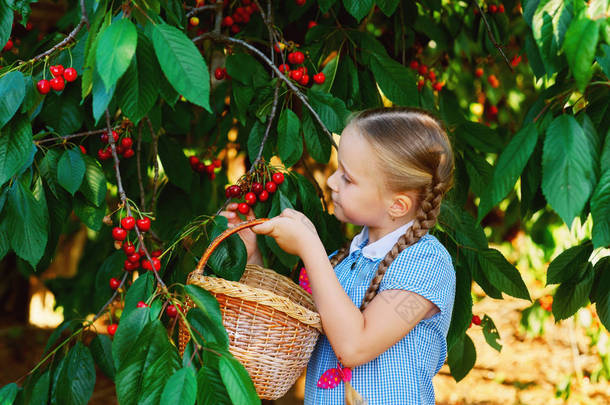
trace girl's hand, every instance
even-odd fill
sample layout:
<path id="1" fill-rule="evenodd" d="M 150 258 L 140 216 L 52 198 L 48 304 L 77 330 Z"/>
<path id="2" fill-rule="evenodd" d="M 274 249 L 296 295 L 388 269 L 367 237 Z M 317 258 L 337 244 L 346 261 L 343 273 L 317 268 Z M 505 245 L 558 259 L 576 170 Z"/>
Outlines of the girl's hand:
<path id="1" fill-rule="evenodd" d="M 280 215 L 275 217 L 264 223 L 250 228 L 254 233 L 266 235 L 273 237 L 281 249 L 290 254 L 297 255 L 302 258 L 308 251 L 312 251 L 316 244 L 321 246 L 322 243 L 312 222 L 302 213 L 292 209 L 284 209 Z"/>
<path id="2" fill-rule="evenodd" d="M 262 257 L 257 245 L 256 234 L 249 228 L 242 230 L 237 233 L 243 241 L 247 251 L 247 262 L 250 263 L 262 265 L 263 264 Z M 220 214 L 228 219 L 228 228 L 232 228 L 243 222 L 237 213 L 238 203 L 231 203 L 226 207 L 226 211 L 221 211 Z M 251 208 L 246 215 L 246 220 L 251 220 L 256 218 Z"/>

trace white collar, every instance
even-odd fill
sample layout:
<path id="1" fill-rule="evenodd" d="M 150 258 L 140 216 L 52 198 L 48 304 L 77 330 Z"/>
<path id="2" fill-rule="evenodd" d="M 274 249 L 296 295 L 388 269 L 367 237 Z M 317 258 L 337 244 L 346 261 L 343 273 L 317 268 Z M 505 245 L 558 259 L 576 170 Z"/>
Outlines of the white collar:
<path id="1" fill-rule="evenodd" d="M 402 226 L 387 234 L 378 240 L 362 248 L 362 255 L 372 260 L 381 259 L 388 253 L 402 235 L 405 234 L 407 229 L 412 225 L 414 221 L 410 221 L 410 222 Z M 369 234 L 368 226 L 365 226 L 360 233 L 353 238 L 350 247 L 350 254 L 359 249 L 362 244 L 368 242 Z"/>

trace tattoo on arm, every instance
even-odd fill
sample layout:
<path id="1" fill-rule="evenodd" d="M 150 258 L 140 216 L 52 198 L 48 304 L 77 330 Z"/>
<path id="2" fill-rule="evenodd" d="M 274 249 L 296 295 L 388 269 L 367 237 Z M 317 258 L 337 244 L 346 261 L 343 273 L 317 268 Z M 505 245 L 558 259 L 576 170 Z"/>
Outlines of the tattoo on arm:
<path id="1" fill-rule="evenodd" d="M 387 290 L 386 294 L 379 294 L 379 297 L 383 299 L 388 303 L 392 302 L 395 304 L 393 308 L 394 310 L 405 322 L 410 323 L 415 322 L 418 316 L 425 307 L 425 298 L 413 293 L 404 295 L 400 294 L 401 290 Z"/>

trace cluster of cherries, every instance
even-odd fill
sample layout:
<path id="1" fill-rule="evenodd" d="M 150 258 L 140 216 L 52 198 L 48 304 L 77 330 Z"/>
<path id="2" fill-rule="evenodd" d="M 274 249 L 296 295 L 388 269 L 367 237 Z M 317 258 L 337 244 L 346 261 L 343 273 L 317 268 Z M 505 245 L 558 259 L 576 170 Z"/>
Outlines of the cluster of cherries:
<path id="1" fill-rule="evenodd" d="M 249 189 L 244 190 L 238 185 L 232 185 L 226 188 L 225 192 L 227 198 L 240 198 L 243 194 L 244 202 L 238 203 L 238 212 L 244 215 L 248 213 L 251 207 L 255 205 L 257 201 L 265 202 L 269 199 L 270 195 L 276 192 L 279 185 L 284 182 L 284 174 L 280 172 L 276 172 L 271 175 L 271 180 L 264 184 L 260 182 L 252 182 Z"/>
<path id="2" fill-rule="evenodd" d="M 425 80 L 430 80 L 432 87 L 435 91 L 441 91 L 445 84 L 446 83 L 437 81 L 437 76 L 436 72 L 425 64 L 421 63 L 414 59 L 410 64 L 410 68 L 416 71 L 420 76 L 418 83 L 418 88 L 421 92 L 421 90 L 425 84 Z"/>
<path id="3" fill-rule="evenodd" d="M 161 268 L 161 263 L 158 257 L 162 254 L 161 250 L 156 250 L 151 252 L 152 262 L 148 260 L 142 249 L 137 251 L 134 245 L 130 241 L 126 241 L 129 231 L 133 230 L 136 226 L 140 232 L 146 232 L 150 230 L 151 224 L 150 218 L 146 217 L 137 220 L 132 216 L 126 216 L 120 220 L 120 226 L 115 226 L 112 230 L 112 236 L 114 240 L 120 244 L 127 257 L 124 263 L 124 270 L 131 271 L 141 268 L 151 271 L 154 269 L 156 271 Z"/>
<path id="4" fill-rule="evenodd" d="M 116 148 L 118 154 L 125 158 L 129 158 L 134 157 L 135 153 L 133 149 L 133 140 L 131 137 L 127 136 L 120 138 L 118 133 L 112 129 L 112 135 Z M 108 146 L 99 149 L 97 153 L 98 159 L 102 161 L 112 158 L 112 153 L 110 144 Z M 102 143 L 107 144 L 109 143 L 109 137 L 107 131 L 100 136 Z"/>
<path id="5" fill-rule="evenodd" d="M 287 56 L 288 61 L 292 66 L 285 64 L 281 64 L 279 67 L 280 72 L 288 76 L 293 80 L 304 86 L 310 83 L 310 77 L 307 69 L 303 64 L 305 61 L 305 55 L 300 51 L 289 52 Z M 325 82 L 325 76 L 323 71 L 313 75 L 313 82 L 317 84 L 321 84 Z M 277 52 L 281 52 L 285 47 L 285 45 L 280 43 L 275 45 L 274 47 Z M 295 68 L 296 65 L 302 65 L 297 67 Z"/>
<path id="6" fill-rule="evenodd" d="M 228 15 L 223 18 L 222 22 L 222 26 L 229 27 L 232 33 L 235 34 L 239 33 L 241 30 L 239 23 L 246 25 L 250 20 L 252 14 L 258 10 L 258 5 L 250 0 L 242 0 L 242 5 L 236 8 L 232 15 Z"/>
<path id="7" fill-rule="evenodd" d="M 12 50 L 15 44 L 18 45 L 22 42 L 21 41 L 18 37 L 13 42 L 13 38 L 9 37 L 9 38 L 5 44 L 2 49 L 3 52 Z M 31 22 L 27 22 L 25 26 L 25 30 L 27 31 L 31 31 L 33 27 L 32 23 Z M 13 22 L 11 30 L 11 34 L 14 38 L 15 32 L 15 23 Z"/>
<path id="8" fill-rule="evenodd" d="M 194 171 L 201 174 L 207 174 L 210 180 L 214 180 L 216 176 L 216 172 L 219 171 L 222 166 L 222 161 L 219 159 L 215 159 L 211 161 L 209 159 L 201 160 L 196 156 L 189 156 L 189 162 L 192 169 Z"/>
<path id="9" fill-rule="evenodd" d="M 78 76 L 76 69 L 72 67 L 66 68 L 64 70 L 64 65 L 58 64 L 60 65 L 53 65 L 49 67 L 50 72 L 53 77 L 51 80 L 41 79 L 37 84 L 37 89 L 40 94 L 47 94 L 52 89 L 58 92 L 62 91 L 65 87 L 65 82 L 72 82 L 76 80 Z"/>
<path id="10" fill-rule="evenodd" d="M 216 68 L 214 73 L 216 80 L 230 79 L 230 77 L 227 71 L 226 67 L 221 67 L 223 68 L 218 67 L 220 68 Z"/>

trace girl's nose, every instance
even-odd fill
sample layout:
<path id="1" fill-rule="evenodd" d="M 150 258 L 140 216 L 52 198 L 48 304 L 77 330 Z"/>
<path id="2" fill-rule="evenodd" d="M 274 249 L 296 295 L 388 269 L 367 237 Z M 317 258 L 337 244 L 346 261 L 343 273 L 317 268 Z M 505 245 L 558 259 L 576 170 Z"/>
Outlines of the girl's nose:
<path id="1" fill-rule="evenodd" d="M 328 178 L 327 183 L 328 187 L 334 192 L 336 192 L 337 191 L 336 186 L 336 182 L 337 171 L 336 171 Z"/>

